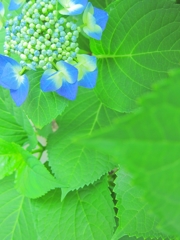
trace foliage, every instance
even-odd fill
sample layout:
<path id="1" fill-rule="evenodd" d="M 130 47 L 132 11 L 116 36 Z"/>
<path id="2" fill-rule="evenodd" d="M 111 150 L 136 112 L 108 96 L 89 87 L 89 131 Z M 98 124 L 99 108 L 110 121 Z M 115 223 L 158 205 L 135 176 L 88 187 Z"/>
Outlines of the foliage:
<path id="1" fill-rule="evenodd" d="M 15 240 L 57 239 L 88 240 L 163 239 L 180 239 L 180 230 L 179 226 L 180 218 L 180 163 L 179 159 L 180 139 L 180 129 L 179 125 L 180 111 L 179 93 L 180 89 L 180 72 L 179 68 L 180 56 L 180 6 L 177 1 L 165 0 L 109 0 L 103 1 L 91 0 L 93 6 L 103 9 L 108 13 L 109 18 L 100 40 L 86 38 L 84 34 L 80 36 L 79 42 L 83 54 L 90 54 L 97 59 L 97 68 L 98 72 L 97 83 L 94 89 L 83 88 L 79 83 L 77 98 L 73 101 L 58 95 L 56 91 L 45 92 L 41 88 L 40 79 L 44 73 L 43 69 L 32 70 L 25 72 L 29 82 L 29 93 L 21 107 L 16 106 L 10 95 L 11 88 L 7 89 L 3 88 L 2 79 L 3 64 L 0 68 L 0 197 L 0 239 Z M 1 28 L 0 53 L 3 56 L 3 49 L 5 30 Z M 5 18 L 8 13 L 9 0 L 3 1 L 5 8 Z M 21 13 L 21 8 L 13 12 L 14 15 Z M 19 56 L 10 55 L 19 63 Z M 92 17 L 87 13 L 85 21 Z M 49 73 L 45 73 L 45 79 L 49 79 Z M 8 78 L 10 82 L 14 75 Z M 61 9 L 62 13 L 68 9 Z M 100 26 L 102 22 L 98 19 Z"/>

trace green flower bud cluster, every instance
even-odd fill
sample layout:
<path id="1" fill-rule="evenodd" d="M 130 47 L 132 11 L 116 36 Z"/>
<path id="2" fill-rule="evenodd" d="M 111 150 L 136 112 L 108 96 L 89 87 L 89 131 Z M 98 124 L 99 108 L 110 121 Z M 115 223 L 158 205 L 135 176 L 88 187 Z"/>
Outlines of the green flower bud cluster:
<path id="1" fill-rule="evenodd" d="M 78 40 L 80 29 L 77 25 L 75 21 L 72 17 L 63 17 L 58 13 L 57 9 L 58 1 L 53 0 L 49 1 L 45 0 L 39 0 L 34 3 L 33 1 L 28 1 L 22 9 L 22 13 L 14 18 L 9 18 L 6 24 L 6 34 L 4 46 L 4 51 L 5 55 L 9 55 L 12 53 L 18 54 L 20 56 L 21 60 L 20 64 L 23 66 L 29 66 L 33 68 L 39 68 L 46 69 L 51 68 L 54 61 L 65 60 L 63 61 L 71 62 L 76 56 L 79 50 L 78 44 Z"/>

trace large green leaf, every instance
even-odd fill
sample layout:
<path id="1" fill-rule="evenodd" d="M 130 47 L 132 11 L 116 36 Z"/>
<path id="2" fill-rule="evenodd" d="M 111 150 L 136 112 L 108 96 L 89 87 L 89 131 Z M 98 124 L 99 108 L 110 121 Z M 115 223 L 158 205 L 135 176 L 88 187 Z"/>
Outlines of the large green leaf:
<path id="1" fill-rule="evenodd" d="M 180 238 L 180 230 L 179 226 L 180 218 L 180 173 L 180 127 L 179 123 L 180 115 L 180 103 L 179 99 L 180 85 L 180 73 L 158 85 L 156 91 L 142 100 L 143 107 L 136 113 L 121 120 L 110 129 L 103 133 L 102 132 L 96 135 L 91 139 L 87 140 L 88 143 L 84 146 L 90 146 L 105 153 L 109 153 L 117 157 L 117 161 L 122 164 L 134 174 L 136 178 L 136 184 L 140 185 L 145 191 L 146 199 L 159 217 L 158 225 L 157 228 L 170 235 L 176 235 Z"/>
<path id="2" fill-rule="evenodd" d="M 114 7 L 110 6 L 107 10 L 109 13 L 109 19 L 105 30 L 102 37 L 102 41 L 91 41 L 91 48 L 93 53 L 98 59 L 98 66 L 99 74 L 96 91 L 101 101 L 111 108 L 123 112 L 129 112 L 137 108 L 136 100 L 143 94 L 151 90 L 151 84 L 163 78 L 167 77 L 168 70 L 179 66 L 180 52 L 180 6 L 168 0 L 160 0 L 156 1 L 152 0 L 122 0 Z"/>
<path id="3" fill-rule="evenodd" d="M 158 221 L 154 215 L 150 214 L 152 211 L 150 206 L 144 199 L 143 194 L 144 196 L 144 191 L 140 188 L 134 185 L 133 177 L 128 172 L 121 168 L 117 173 L 117 177 L 115 181 L 115 186 L 114 191 L 116 195 L 117 202 L 116 207 L 118 210 L 117 216 L 119 219 L 119 225 L 112 239 L 113 240 L 119 240 L 123 236 L 128 235 L 138 237 L 143 237 L 143 239 L 151 238 L 156 239 L 162 237 L 162 233 L 161 235 L 156 228 Z"/>
<path id="4" fill-rule="evenodd" d="M 106 240 L 110 240 L 112 236 L 115 224 L 114 219 L 114 213 L 112 199 L 111 199 L 106 178 L 104 178 L 92 185 L 87 186 L 80 190 L 68 193 L 68 194 L 62 202 L 60 201 L 61 195 L 59 190 L 52 191 L 45 196 L 39 199 L 31 201 L 35 206 L 37 223 L 36 221 L 37 230 L 41 240 L 53 240 L 57 239 L 66 240 L 99 240 L 101 239 Z"/>
<path id="5" fill-rule="evenodd" d="M 28 96 L 28 97 L 23 105 L 23 108 L 26 113 L 32 121 L 36 127 L 41 128 L 50 122 L 63 112 L 68 102 L 65 98 L 60 97 L 57 93 L 53 92 L 43 92 L 40 88 L 40 79 L 42 75 L 42 71 L 31 71 L 27 73 L 30 83 L 30 90 Z"/>
<path id="6" fill-rule="evenodd" d="M 22 195 L 21 195 L 15 190 L 13 182 L 13 176 L 9 177 L 7 177 L 0 182 L 0 239 L 3 240 L 25 240 L 23 239 L 33 240 L 38 239 L 35 228 L 35 224 L 30 200 Z"/>
<path id="7" fill-rule="evenodd" d="M 72 138 L 79 134 L 91 134 L 94 130 L 110 124 L 113 119 L 121 115 L 103 106 L 96 96 L 92 90 L 80 89 L 78 97 L 75 101 L 70 103 L 68 108 L 65 111 L 62 117 L 58 118 L 57 121 L 59 125 L 59 130 L 48 139 L 47 147 L 48 151 L 49 163 L 51 167 L 53 172 L 60 182 L 66 183 L 67 187 L 68 188 L 62 189 L 64 194 L 71 190 L 77 189 L 84 186 L 86 184 L 92 183 L 99 178 L 105 173 L 112 169 L 114 165 L 109 157 L 96 151 L 92 151 L 87 148 L 79 146 L 73 144 Z"/>

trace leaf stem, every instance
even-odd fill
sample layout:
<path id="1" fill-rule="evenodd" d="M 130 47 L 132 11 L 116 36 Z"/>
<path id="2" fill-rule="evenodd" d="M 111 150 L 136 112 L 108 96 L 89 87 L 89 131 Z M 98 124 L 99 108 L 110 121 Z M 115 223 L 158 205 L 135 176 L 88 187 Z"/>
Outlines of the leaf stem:
<path id="1" fill-rule="evenodd" d="M 39 149 L 36 149 L 31 152 L 32 154 L 42 152 L 42 148 L 37 148 Z"/>
<path id="2" fill-rule="evenodd" d="M 23 75 L 27 69 L 27 67 L 25 65 L 20 72 L 20 75 Z"/>

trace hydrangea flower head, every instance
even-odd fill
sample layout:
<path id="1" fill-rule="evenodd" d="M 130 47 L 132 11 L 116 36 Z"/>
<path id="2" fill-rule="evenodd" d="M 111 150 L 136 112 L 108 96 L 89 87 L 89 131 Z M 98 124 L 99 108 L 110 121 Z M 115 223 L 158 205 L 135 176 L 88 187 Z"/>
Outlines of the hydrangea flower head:
<path id="1" fill-rule="evenodd" d="M 40 80 L 40 86 L 42 91 L 46 92 L 53 91 L 61 96 L 71 100 L 75 100 L 79 86 L 90 88 L 95 87 L 97 75 L 96 57 L 88 54 L 81 54 L 81 45 L 79 39 L 79 35 L 83 32 L 90 37 L 100 40 L 103 31 L 106 25 L 108 17 L 105 11 L 93 7 L 87 0 L 39 0 L 26 2 L 21 0 L 11 0 L 8 9 L 15 10 L 23 5 L 20 14 L 15 17 L 10 18 L 6 21 L 5 28 L 6 33 L 4 45 L 4 54 L 7 56 L 5 60 L 6 64 L 3 66 L 3 70 L 0 74 L 1 82 L 1 86 L 10 89 L 11 95 L 13 97 L 14 91 L 18 91 L 20 95 L 19 99 L 24 99 L 19 102 L 13 98 L 17 105 L 21 104 L 27 96 L 28 88 L 28 81 L 26 75 L 22 72 L 29 70 L 43 69 L 44 71 Z M 20 56 L 20 62 L 18 63 L 9 57 L 13 54 Z M 20 97 L 22 96 L 20 90 L 25 88 L 24 98 Z M 13 77 L 12 81 L 8 75 L 8 71 L 10 72 Z M 7 79 L 11 83 L 6 83 Z"/>

